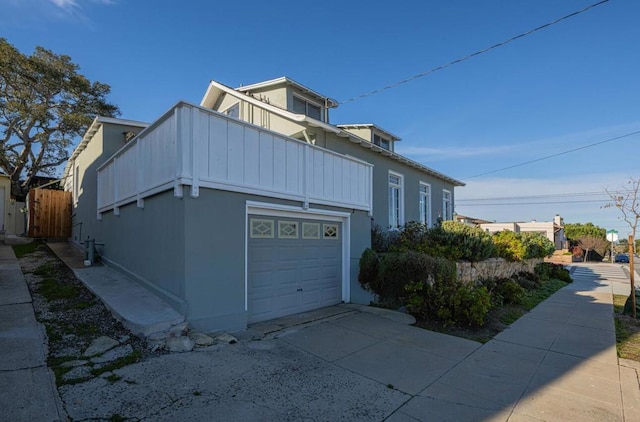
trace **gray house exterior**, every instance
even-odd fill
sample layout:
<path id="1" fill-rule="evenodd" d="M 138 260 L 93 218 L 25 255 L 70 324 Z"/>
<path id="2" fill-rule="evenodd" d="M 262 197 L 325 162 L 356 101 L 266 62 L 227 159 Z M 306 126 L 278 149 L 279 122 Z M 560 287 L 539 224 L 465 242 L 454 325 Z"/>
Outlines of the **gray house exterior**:
<path id="1" fill-rule="evenodd" d="M 235 90 L 212 81 L 200 105 L 179 102 L 151 125 L 118 119 L 97 118 L 70 160 L 65 171 L 65 189 L 74 192 L 74 230 L 71 241 L 78 244 L 90 237 L 101 244 L 99 251 L 104 261 L 124 271 L 183 313 L 192 326 L 202 331 L 239 330 L 252 323 L 344 302 L 368 304 L 372 298 L 357 282 L 358 260 L 363 250 L 369 246 L 372 220 L 384 228 L 423 218 L 428 225 L 433 223 L 431 215 L 452 216 L 454 187 L 463 184 L 394 153 L 392 144 L 400 139 L 372 124 L 335 126 L 329 125 L 329 110 L 337 103 L 285 77 Z"/>

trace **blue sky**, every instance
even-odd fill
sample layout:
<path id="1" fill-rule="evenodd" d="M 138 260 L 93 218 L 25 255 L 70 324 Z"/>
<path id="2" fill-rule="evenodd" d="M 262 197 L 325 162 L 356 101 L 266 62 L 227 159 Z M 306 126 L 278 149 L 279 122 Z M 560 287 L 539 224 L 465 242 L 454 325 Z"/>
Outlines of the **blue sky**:
<path id="1" fill-rule="evenodd" d="M 328 0 L 316 3 L 274 0 L 233 2 L 193 1 L 186 2 L 127 0 L 0 0 L 4 16 L 0 21 L 0 35 L 28 55 L 38 45 L 71 56 L 87 77 L 112 86 L 110 101 L 120 106 L 123 118 L 151 122 L 180 99 L 198 104 L 211 79 L 236 87 L 285 75 L 339 102 L 388 85 L 482 49 L 593 4 L 597 0 L 476 0 L 365 2 Z M 601 208 L 606 202 L 605 188 L 612 191 L 624 186 L 630 177 L 640 178 L 640 134 L 609 142 L 604 141 L 640 130 L 640 3 L 636 0 L 611 0 L 584 13 L 476 57 L 384 92 L 340 105 L 331 115 L 331 123 L 374 123 L 403 138 L 396 151 L 468 184 L 455 190 L 457 213 L 495 221 L 549 221 L 558 213 L 569 223 L 591 223 L 626 234 L 630 231 L 617 210 Z M 558 156 L 521 166 L 516 165 L 552 155 Z"/>

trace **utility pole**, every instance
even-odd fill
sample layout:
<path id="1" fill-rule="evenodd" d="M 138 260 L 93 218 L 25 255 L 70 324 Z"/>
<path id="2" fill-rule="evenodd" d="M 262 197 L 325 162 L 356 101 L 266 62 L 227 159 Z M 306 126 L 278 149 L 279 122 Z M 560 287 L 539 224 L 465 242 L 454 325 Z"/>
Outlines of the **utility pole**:
<path id="1" fill-rule="evenodd" d="M 634 278 L 635 274 L 634 265 L 634 236 L 629 234 L 628 239 L 629 260 L 630 282 L 631 292 L 632 312 L 632 316 L 635 320 L 636 316 L 636 302 L 635 285 Z"/>

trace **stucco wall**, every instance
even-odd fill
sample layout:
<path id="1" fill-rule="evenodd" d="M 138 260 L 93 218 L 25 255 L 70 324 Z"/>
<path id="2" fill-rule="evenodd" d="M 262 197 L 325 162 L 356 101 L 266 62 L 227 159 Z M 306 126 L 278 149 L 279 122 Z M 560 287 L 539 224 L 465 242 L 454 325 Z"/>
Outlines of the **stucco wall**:
<path id="1" fill-rule="evenodd" d="M 202 188 L 198 198 L 191 198 L 186 187 L 184 198 L 175 198 L 171 190 L 146 199 L 144 208 L 138 208 L 135 203 L 121 208 L 120 215 L 105 212 L 100 222 L 103 245 L 101 252 L 108 261 L 133 275 L 141 282 L 150 287 L 179 311 L 185 313 L 188 321 L 194 328 L 205 331 L 240 330 L 246 327 L 248 317 L 245 308 L 245 222 L 247 201 L 252 201 L 301 207 L 301 203 L 252 195 Z M 368 304 L 371 299 L 370 294 L 362 290 L 357 280 L 358 260 L 364 249 L 370 246 L 369 218 L 366 212 L 354 211 L 350 218 L 350 274 L 351 302 Z M 348 210 L 310 205 L 312 208 L 344 212 Z"/>
<path id="2" fill-rule="evenodd" d="M 389 226 L 389 204 L 388 179 L 390 170 L 403 176 L 404 184 L 404 222 L 419 221 L 419 190 L 420 182 L 426 183 L 431 186 L 431 224 L 435 223 L 438 215 L 442 213 L 442 207 L 443 189 L 449 190 L 452 194 L 452 203 L 455 203 L 454 185 L 396 161 L 385 157 L 381 154 L 372 150 L 364 148 L 346 139 L 329 134 L 326 141 L 326 148 L 342 153 L 357 157 L 374 165 L 373 170 L 373 207 L 374 223 L 385 229 Z"/>
<path id="3" fill-rule="evenodd" d="M 97 168 L 125 144 L 123 132 L 132 131 L 136 133 L 140 132 L 142 128 L 104 123 L 100 127 L 86 147 L 76 158 L 72 164 L 74 180 L 68 185 L 74 193 L 72 213 L 72 235 L 70 240 L 78 245 L 89 237 L 99 242 L 103 237 L 102 226 L 98 224 L 97 215 Z M 76 165 L 80 171 L 76 173 Z"/>

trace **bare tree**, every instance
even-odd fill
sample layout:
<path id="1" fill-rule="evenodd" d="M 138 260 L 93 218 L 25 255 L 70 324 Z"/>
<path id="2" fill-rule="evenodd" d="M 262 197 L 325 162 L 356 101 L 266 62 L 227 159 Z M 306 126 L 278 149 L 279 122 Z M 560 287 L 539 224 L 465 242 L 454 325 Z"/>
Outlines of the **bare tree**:
<path id="1" fill-rule="evenodd" d="M 608 247 L 608 243 L 606 240 L 599 237 L 591 236 L 583 236 L 578 239 L 578 245 L 581 249 L 585 250 L 585 261 L 587 261 L 589 256 L 589 251 L 594 251 L 603 256 L 604 256 Z"/>
<path id="2" fill-rule="evenodd" d="M 613 202 L 606 205 L 605 207 L 615 207 L 619 209 L 622 214 L 622 220 L 628 224 L 631 230 L 630 243 L 630 252 L 632 252 L 635 241 L 637 227 L 640 219 L 640 199 L 638 196 L 640 189 L 640 178 L 635 178 L 631 177 L 627 183 L 628 187 L 623 187 L 616 191 L 605 190 Z M 630 263 L 630 286 L 631 290 L 630 295 L 632 303 L 632 314 L 633 318 L 637 318 L 636 311 L 635 282 L 634 281 L 634 266 L 633 253 L 630 253 L 629 259 Z"/>

